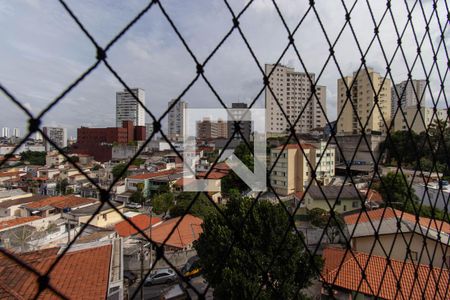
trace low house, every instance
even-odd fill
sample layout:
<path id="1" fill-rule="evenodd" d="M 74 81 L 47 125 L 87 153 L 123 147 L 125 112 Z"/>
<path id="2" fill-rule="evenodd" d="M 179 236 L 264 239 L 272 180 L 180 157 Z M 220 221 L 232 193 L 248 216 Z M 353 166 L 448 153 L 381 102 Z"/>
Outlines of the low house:
<path id="1" fill-rule="evenodd" d="M 401 299 L 405 300 L 440 299 L 449 299 L 448 284 L 450 279 L 448 271 L 438 268 L 433 268 L 427 265 L 417 265 L 412 263 L 354 251 L 351 253 L 345 249 L 331 248 L 325 248 L 323 253 L 324 265 L 322 272 L 323 277 L 321 277 L 324 284 L 322 291 L 322 299 Z"/>
<path id="2" fill-rule="evenodd" d="M 115 210 L 108 202 L 103 205 L 97 201 L 96 203 L 80 208 L 63 213 L 63 217 L 69 220 L 74 223 L 81 224 L 88 223 L 94 226 L 104 228 L 108 228 L 112 227 L 123 220 L 122 216 L 117 212 L 116 209 L 123 213 L 124 211 L 124 204 L 119 204 L 115 206 Z M 92 220 L 89 219 L 95 214 Z"/>
<path id="3" fill-rule="evenodd" d="M 345 216 L 344 220 L 351 239 L 352 248 L 357 251 L 368 253 L 372 252 L 375 255 L 386 256 L 388 253 L 391 258 L 403 261 L 406 260 L 419 264 L 432 265 L 439 268 L 444 268 L 448 269 L 450 266 L 450 224 L 442 221 L 421 217 L 417 219 L 414 215 L 390 208 L 380 208 L 380 209 L 364 212 L 357 213 Z"/>
<path id="4" fill-rule="evenodd" d="M 142 186 L 142 189 L 144 197 L 150 196 L 151 192 L 156 190 L 162 185 L 171 185 L 180 177 L 182 173 L 181 169 L 170 169 L 172 170 L 167 170 L 149 173 L 139 174 L 130 176 L 125 179 L 126 191 L 137 191 L 139 186 Z"/>
<path id="5" fill-rule="evenodd" d="M 334 212 L 341 213 L 356 210 L 361 208 L 361 199 L 363 199 L 363 195 L 353 186 L 346 185 L 342 186 L 317 186 L 311 185 L 305 194 L 304 198 L 305 204 L 307 209 L 310 210 L 314 208 L 320 208 L 329 211 L 330 207 L 334 207 Z"/>
<path id="6" fill-rule="evenodd" d="M 120 238 L 99 243 L 76 245 L 72 245 L 71 249 L 61 257 L 49 276 L 49 284 L 64 297 L 70 299 L 121 299 L 123 295 L 123 266 L 121 258 L 122 254 L 122 247 Z M 2 253 L 0 253 L 0 298 L 5 299 L 33 299 L 39 291 L 39 276 L 23 268 Z M 44 274 L 55 262 L 63 248 L 49 248 L 41 250 L 19 254 L 15 254 L 21 261 L 30 266 L 39 273 Z M 52 299 L 61 298 L 47 288 L 40 294 L 39 299 Z"/>
<path id="7" fill-rule="evenodd" d="M 193 242 L 199 238 L 199 236 L 203 231 L 201 227 L 203 220 L 187 213 L 183 218 L 179 217 L 174 218 L 164 221 L 148 230 L 145 232 L 150 239 L 160 245 L 164 244 L 164 245 L 167 250 L 192 250 Z M 175 226 L 175 230 L 171 233 Z M 167 242 L 163 242 L 167 239 Z"/>
<path id="8" fill-rule="evenodd" d="M 42 199 L 47 198 L 47 196 L 43 195 L 34 195 L 32 196 L 10 200 L 0 202 L 0 218 L 3 217 L 23 217 L 27 214 L 23 211 L 22 206 L 26 204 L 41 200 Z"/>
<path id="9" fill-rule="evenodd" d="M 93 204 L 97 202 L 97 199 L 84 198 L 71 195 L 66 196 L 57 196 L 45 198 L 34 202 L 23 205 L 22 208 L 26 216 L 37 215 L 43 217 L 47 217 L 53 215 L 62 213 L 64 211 L 74 210 L 82 208 Z"/>
<path id="10" fill-rule="evenodd" d="M 0 190 L 0 203 L 6 201 L 18 199 L 32 196 L 32 194 L 30 193 L 24 192 L 23 190 L 19 189 L 12 189 L 10 190 Z"/>

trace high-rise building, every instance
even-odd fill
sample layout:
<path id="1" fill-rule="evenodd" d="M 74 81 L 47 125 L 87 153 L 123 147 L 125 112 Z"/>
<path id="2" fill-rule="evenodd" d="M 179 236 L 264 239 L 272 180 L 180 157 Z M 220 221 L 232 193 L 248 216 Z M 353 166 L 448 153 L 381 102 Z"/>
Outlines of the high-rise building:
<path id="1" fill-rule="evenodd" d="M 0 137 L 8 138 L 9 136 L 9 128 L 7 127 L 3 127 L 2 130 L 2 136 Z"/>
<path id="2" fill-rule="evenodd" d="M 312 129 L 316 127 L 322 127 L 325 125 L 326 103 L 326 87 L 316 85 L 316 93 L 312 93 L 312 87 L 315 83 L 315 75 L 311 73 L 306 73 L 296 72 L 293 68 L 281 65 L 265 64 L 265 71 L 266 76 L 270 75 L 269 80 L 270 89 L 266 87 L 265 95 L 266 115 L 266 127 L 269 135 L 283 135 L 289 132 L 289 125 L 280 108 L 281 107 L 286 114 L 292 125 L 299 117 L 294 130 L 298 133 L 308 133 Z M 323 105 L 323 111 L 320 107 L 319 103 Z M 271 94 L 270 88 L 274 92 Z M 276 102 L 276 98 L 280 105 Z"/>
<path id="3" fill-rule="evenodd" d="M 227 122 L 223 122 L 225 121 L 219 119 L 218 121 L 211 121 L 210 118 L 205 118 L 201 121 L 197 121 L 196 125 L 196 129 L 197 135 L 195 136 L 199 139 L 208 139 L 223 138 L 227 138 L 228 136 Z"/>
<path id="4" fill-rule="evenodd" d="M 132 121 L 134 126 L 145 126 L 145 111 L 143 106 L 136 101 L 135 97 L 126 90 L 116 93 L 116 127 L 121 127 L 124 121 Z M 143 105 L 145 105 L 145 90 L 138 88 L 130 89 Z"/>
<path id="5" fill-rule="evenodd" d="M 241 120 L 239 125 L 242 136 L 237 133 L 234 138 L 241 141 L 243 135 L 247 142 L 251 141 L 250 140 L 251 130 L 252 126 L 251 119 L 251 113 L 246 103 L 232 103 L 232 107 L 228 111 L 231 116 L 228 116 L 228 139 L 232 136 L 235 130 L 235 124 L 234 120 L 238 121 Z"/>
<path id="6" fill-rule="evenodd" d="M 408 106 L 403 109 L 403 114 L 399 112 L 397 114 L 393 120 L 394 131 L 404 131 L 411 130 L 418 134 L 426 130 L 438 120 L 446 122 L 447 125 L 449 121 L 448 114 L 448 110 L 444 108 L 439 108 L 435 110 L 433 107 L 429 107 L 421 106 L 419 111 L 417 106 Z"/>
<path id="7" fill-rule="evenodd" d="M 186 115 L 185 117 L 187 107 L 187 103 L 180 99 L 168 113 L 168 138 L 173 141 L 179 141 L 183 140 L 186 130 Z M 174 100 L 169 101 L 168 106 L 169 108 L 177 99 L 172 99 Z"/>
<path id="8" fill-rule="evenodd" d="M 425 93 L 426 80 L 407 80 L 393 86 L 391 91 L 392 101 L 392 108 L 391 113 L 392 117 L 399 106 L 403 108 L 413 106 L 417 108 L 417 104 L 421 103 L 420 106 L 425 106 Z"/>
<path id="9" fill-rule="evenodd" d="M 152 134 L 154 129 L 153 127 L 153 123 L 146 123 L 145 125 L 146 139 L 150 138 L 150 137 Z"/>
<path id="10" fill-rule="evenodd" d="M 389 126 L 391 118 L 392 101 L 391 96 L 391 81 L 368 67 L 368 73 L 363 69 L 358 72 L 354 72 L 352 76 L 347 76 L 337 81 L 337 113 L 338 117 L 337 124 L 337 135 L 343 135 L 360 134 L 362 129 L 358 120 L 359 117 L 361 123 L 365 128 L 366 133 L 385 133 L 387 129 L 384 122 Z M 372 110 L 377 98 L 379 104 Z"/>
<path id="11" fill-rule="evenodd" d="M 18 137 L 16 138 L 20 137 L 20 132 L 19 128 L 14 128 L 13 131 L 13 135 L 11 136 L 16 137 Z"/>
<path id="12" fill-rule="evenodd" d="M 41 133 L 37 131 L 35 134 L 35 140 L 40 141 L 44 140 L 43 139 L 42 134 Z"/>
<path id="13" fill-rule="evenodd" d="M 66 128 L 56 127 L 43 127 L 43 131 L 46 136 L 55 144 L 59 147 L 63 148 L 67 147 L 67 132 Z M 46 139 L 45 144 L 45 149 L 47 152 L 55 149 Z"/>

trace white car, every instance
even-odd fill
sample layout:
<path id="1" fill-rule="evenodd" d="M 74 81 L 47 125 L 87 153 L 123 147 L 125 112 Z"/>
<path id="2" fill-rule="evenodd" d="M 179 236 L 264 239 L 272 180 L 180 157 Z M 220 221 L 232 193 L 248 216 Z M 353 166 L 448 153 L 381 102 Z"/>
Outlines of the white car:
<path id="1" fill-rule="evenodd" d="M 147 285 L 166 283 L 171 283 L 177 280 L 177 275 L 174 270 L 166 268 L 167 269 L 161 269 L 152 274 L 148 277 L 146 278 L 145 283 Z"/>
<path id="2" fill-rule="evenodd" d="M 138 209 L 142 207 L 142 205 L 137 203 L 131 202 L 129 203 L 127 203 L 126 206 L 128 208 Z"/>

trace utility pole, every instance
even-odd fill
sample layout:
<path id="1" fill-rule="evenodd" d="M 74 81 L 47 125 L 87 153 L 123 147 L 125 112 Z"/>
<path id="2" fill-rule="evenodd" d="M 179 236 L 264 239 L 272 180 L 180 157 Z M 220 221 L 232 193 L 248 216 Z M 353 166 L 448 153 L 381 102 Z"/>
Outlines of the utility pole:
<path id="1" fill-rule="evenodd" d="M 142 239 L 140 242 L 140 253 L 141 273 L 141 281 L 144 280 L 144 245 Z M 144 300 L 144 296 L 143 289 L 144 284 L 142 282 L 140 290 L 141 297 L 141 300 Z"/>

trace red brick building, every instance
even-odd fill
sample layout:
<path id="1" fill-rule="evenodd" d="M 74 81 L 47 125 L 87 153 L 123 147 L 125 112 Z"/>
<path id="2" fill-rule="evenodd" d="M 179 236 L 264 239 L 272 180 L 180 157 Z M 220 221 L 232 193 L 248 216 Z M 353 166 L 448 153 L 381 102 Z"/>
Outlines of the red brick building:
<path id="1" fill-rule="evenodd" d="M 111 160 L 112 156 L 112 146 L 115 144 L 127 144 L 136 141 L 144 141 L 146 136 L 145 126 L 134 126 L 132 121 L 123 121 L 123 124 L 121 128 L 112 127 L 104 128 L 94 128 L 82 127 L 77 129 L 77 142 L 73 148 L 73 152 L 79 154 L 85 154 L 93 156 L 95 160 L 102 162 Z"/>

